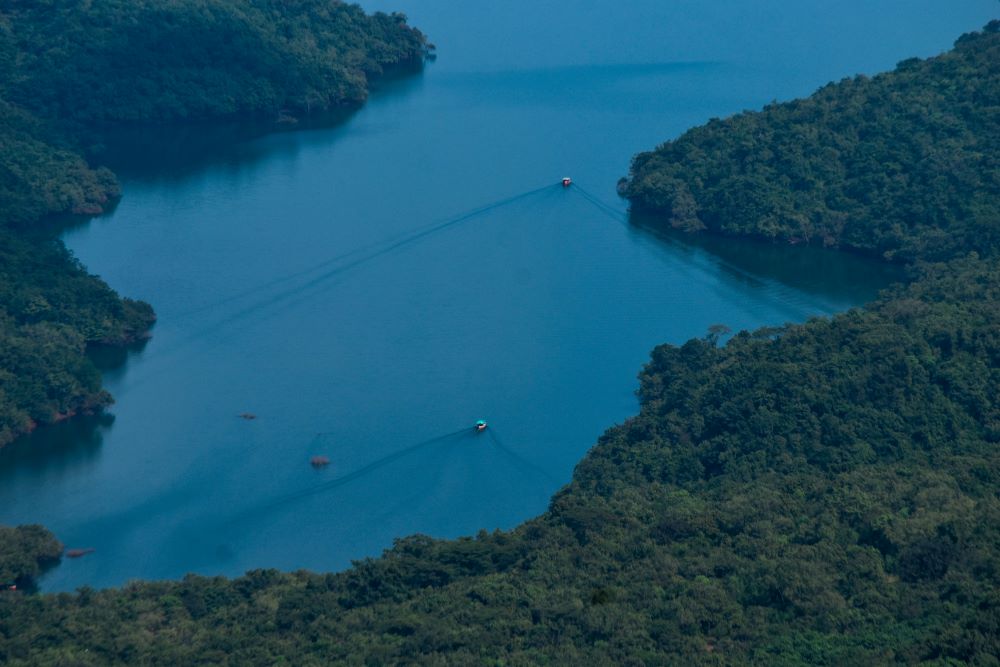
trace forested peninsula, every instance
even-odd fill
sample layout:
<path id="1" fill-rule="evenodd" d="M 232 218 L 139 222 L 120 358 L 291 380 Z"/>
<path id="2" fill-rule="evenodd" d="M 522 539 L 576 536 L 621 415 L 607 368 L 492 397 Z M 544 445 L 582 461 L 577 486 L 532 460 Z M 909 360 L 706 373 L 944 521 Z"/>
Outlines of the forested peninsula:
<path id="1" fill-rule="evenodd" d="M 400 663 L 637 665 L 642 664 L 997 664 L 1000 644 L 1000 255 L 997 149 L 1000 135 L 1000 23 L 992 23 L 937 59 L 902 62 L 895 72 L 831 84 L 810 98 L 707 124 L 637 159 L 625 191 L 648 223 L 746 236 L 824 243 L 910 263 L 911 279 L 862 309 L 799 324 L 737 333 L 723 345 L 716 335 L 656 348 L 640 376 L 640 413 L 602 436 L 543 515 L 512 530 L 446 542 L 418 536 L 402 539 L 384 555 L 335 574 L 259 570 L 235 579 L 190 576 L 179 582 L 134 583 L 120 589 L 51 595 L 0 594 L 0 660 L 7 664 L 387 664 Z"/>
<path id="2" fill-rule="evenodd" d="M 284 120 L 329 109 L 356 106 L 366 99 L 370 83 L 389 71 L 421 64 L 430 47 L 421 32 L 408 26 L 403 15 L 367 14 L 356 5 L 318 0 L 179 0 L 168 3 L 151 0 L 104 0 L 94 3 L 71 0 L 13 0 L 0 6 L 0 447 L 41 424 L 105 408 L 112 399 L 101 387 L 100 374 L 84 353 L 89 345 L 125 345 L 144 338 L 155 320 L 151 305 L 119 296 L 69 254 L 49 221 L 60 214 L 95 215 L 107 209 L 122 194 L 113 172 L 90 163 L 95 131 L 103 127 L 243 117 Z"/>
<path id="3" fill-rule="evenodd" d="M 893 72 L 873 77 L 861 76 L 829 84 L 807 99 L 767 106 L 764 110 L 712 121 L 633 159 L 631 176 L 619 185 L 636 213 L 646 213 L 679 229 L 839 247 L 903 262 L 944 260 L 969 253 L 992 254 L 1000 244 L 997 204 L 1000 199 L 1000 136 L 996 128 L 1000 101 L 1000 59 L 995 22 L 985 27 L 985 35 L 963 35 L 949 53 L 928 60 L 911 59 L 901 62 Z"/>

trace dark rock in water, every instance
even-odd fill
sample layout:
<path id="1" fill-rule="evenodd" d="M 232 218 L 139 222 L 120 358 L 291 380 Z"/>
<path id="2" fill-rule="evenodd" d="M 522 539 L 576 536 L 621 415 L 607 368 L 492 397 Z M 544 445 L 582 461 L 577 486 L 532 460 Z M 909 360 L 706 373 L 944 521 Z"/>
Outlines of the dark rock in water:
<path id="1" fill-rule="evenodd" d="M 67 550 L 65 555 L 69 558 L 78 558 L 93 552 L 96 550 L 93 548 L 77 548 Z"/>
<path id="2" fill-rule="evenodd" d="M 629 180 L 625 177 L 621 177 L 618 181 L 616 187 L 616 191 L 619 197 L 626 198 L 629 184 Z"/>

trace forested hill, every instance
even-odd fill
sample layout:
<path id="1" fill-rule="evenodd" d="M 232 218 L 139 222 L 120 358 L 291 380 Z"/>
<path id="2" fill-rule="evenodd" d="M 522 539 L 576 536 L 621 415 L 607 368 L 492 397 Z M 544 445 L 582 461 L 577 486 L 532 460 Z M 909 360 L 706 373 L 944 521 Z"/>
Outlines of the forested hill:
<path id="1" fill-rule="evenodd" d="M 175 0 L 169 3 L 156 0 L 9 0 L 0 4 L 0 447 L 34 427 L 70 415 L 102 409 L 112 399 L 101 388 L 99 373 L 83 352 L 91 343 L 126 344 L 141 338 L 155 319 L 150 305 L 122 298 L 73 259 L 52 232 L 36 224 L 47 216 L 64 213 L 98 215 L 122 193 L 111 171 L 88 164 L 79 147 L 91 145 L 94 126 L 183 121 L 253 115 L 271 119 L 360 104 L 367 96 L 371 82 L 393 68 L 417 66 L 430 48 L 422 34 L 407 25 L 403 15 L 367 14 L 358 7 L 333 0 Z"/>
<path id="2" fill-rule="evenodd" d="M 943 260 L 972 251 L 993 255 L 1000 247 L 1000 23 L 994 20 L 982 32 L 964 35 L 947 54 L 925 60 L 912 59 L 901 62 L 894 71 L 869 78 L 862 76 L 827 85 L 807 99 L 771 105 L 759 112 L 747 112 L 696 128 L 652 151 L 635 156 L 625 192 L 635 209 L 677 228 L 838 246 L 905 261 L 916 259 Z"/>
<path id="3" fill-rule="evenodd" d="M 0 9 L 7 44 L 0 55 L 8 74 L 5 95 L 8 100 L 45 117 L 118 122 L 204 118 L 240 114 L 275 114 L 282 109 L 306 112 L 361 102 L 367 97 L 370 79 L 382 75 L 385 69 L 421 62 L 428 48 L 424 35 L 407 25 L 403 15 L 367 14 L 358 6 L 330 0 L 103 0 L 94 3 L 77 0 L 13 0 Z"/>
<path id="4" fill-rule="evenodd" d="M 1000 262 L 991 245 L 959 235 L 947 254 L 963 256 L 913 268 L 913 279 L 864 308 L 795 325 L 738 333 L 723 346 L 714 333 L 678 346 L 658 346 L 640 377 L 640 413 L 601 437 L 542 516 L 514 530 L 452 541 L 406 537 L 380 559 L 365 560 L 342 574 L 252 572 L 238 579 L 188 577 L 179 582 L 133 583 L 123 589 L 37 596 L 0 594 L 0 661 L 9 664 L 369 664 L 774 665 L 961 664 L 996 665 L 1000 648 Z M 757 115 L 760 155 L 776 154 L 802 137 L 814 137 L 817 152 L 835 151 L 854 129 L 840 118 L 912 89 L 949 88 L 932 64 L 913 62 L 902 68 L 914 74 L 826 88 L 830 113 L 788 125 L 780 115 Z M 684 136 L 688 151 L 702 155 L 704 174 L 747 173 L 730 182 L 733 202 L 754 202 L 755 173 L 726 150 L 718 122 Z M 996 28 L 963 38 L 955 52 L 930 62 L 979 61 L 995 48 Z M 953 164 L 926 163 L 922 152 L 899 151 L 898 173 L 922 173 L 927 182 L 952 178 Z M 924 218 L 910 220 L 912 228 L 933 230 L 966 200 L 929 198 Z M 969 117 L 989 119 L 996 81 L 966 101 Z M 965 146 L 994 140 L 994 124 L 967 123 Z M 879 183 L 887 164 L 874 161 L 851 175 L 857 183 Z M 910 205 L 907 188 L 889 189 L 879 211 Z M 777 178 L 770 190 L 781 200 L 795 198 L 792 180 Z M 998 171 L 990 167 L 979 176 L 995 185 Z M 701 199 L 698 215 L 718 215 Z M 958 71 L 953 88 L 974 80 Z M 918 134 L 924 126 L 915 119 L 907 127 Z M 954 217 L 958 230 L 973 222 Z"/>

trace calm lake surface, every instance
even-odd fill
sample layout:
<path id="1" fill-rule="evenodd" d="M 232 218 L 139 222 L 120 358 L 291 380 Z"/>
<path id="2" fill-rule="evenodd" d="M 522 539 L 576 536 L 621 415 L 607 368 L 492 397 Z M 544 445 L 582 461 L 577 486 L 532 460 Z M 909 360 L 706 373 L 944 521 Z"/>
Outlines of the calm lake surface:
<path id="1" fill-rule="evenodd" d="M 264 136 L 247 127 L 200 128 L 135 136 L 129 150 L 106 153 L 123 180 L 125 197 L 114 213 L 67 230 L 65 241 L 85 264 L 123 294 L 152 302 L 160 317 L 151 341 L 140 351 L 98 354 L 116 403 L 110 418 L 78 420 L 45 430 L 0 452 L 0 524 L 43 523 L 71 547 L 94 547 L 96 552 L 53 569 L 41 583 L 46 591 L 119 585 L 133 578 L 174 578 L 189 572 L 235 575 L 256 567 L 340 569 L 415 531 L 445 538 L 511 526 L 539 513 L 603 430 L 636 412 L 635 377 L 653 345 L 701 336 L 715 322 L 738 329 L 806 320 L 864 303 L 894 278 L 886 268 L 860 258 L 815 250 L 662 237 L 625 223 L 555 183 L 565 175 L 624 215 L 613 188 L 633 155 L 712 117 L 807 94 L 830 79 L 891 68 L 901 58 L 944 51 L 960 33 L 980 27 L 996 12 L 994 1 L 872 3 L 595 1 L 564 3 L 379 0 L 363 3 L 369 9 L 402 10 L 437 43 L 440 57 L 420 74 L 384 84 L 362 110 L 346 118 Z M 489 419 L 490 431 L 475 436 L 470 427 L 479 418 Z M 314 454 L 330 457 L 326 468 L 310 467 Z"/>

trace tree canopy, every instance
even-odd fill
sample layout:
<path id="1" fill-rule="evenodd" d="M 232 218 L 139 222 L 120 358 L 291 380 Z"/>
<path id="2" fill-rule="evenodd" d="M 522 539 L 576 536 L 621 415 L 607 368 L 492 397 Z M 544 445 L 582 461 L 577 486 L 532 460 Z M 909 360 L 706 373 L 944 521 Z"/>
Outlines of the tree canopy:
<path id="1" fill-rule="evenodd" d="M 40 573 L 47 567 L 55 564 L 61 558 L 63 547 L 51 533 L 41 526 L 35 525 L 24 525 L 15 528 L 0 526 L 0 591 L 11 591 L 15 588 L 31 589 Z"/>
<path id="2" fill-rule="evenodd" d="M 359 6 L 330 0 L 250 0 L 177 0 L 167 3 L 154 0 L 105 0 L 95 3 L 72 0 L 12 0 L 0 12 L 0 27 L 6 35 L 6 60 L 5 98 L 42 116 L 81 121 L 139 122 L 192 119 L 264 113 L 273 115 L 283 108 L 305 112 L 358 103 L 367 97 L 370 81 L 389 69 L 422 62 L 428 46 L 423 34 L 407 25 L 403 14 L 365 13 Z"/>
<path id="3" fill-rule="evenodd" d="M 635 158 L 624 191 L 635 209 L 676 228 L 842 247 L 904 261 L 919 259 L 938 261 L 976 251 L 985 255 L 1000 250 L 1000 36 L 1000 21 L 993 21 L 982 32 L 963 35 L 952 50 L 936 58 L 904 60 L 894 71 L 872 77 L 860 76 L 827 85 L 809 97 L 710 122 Z"/>

